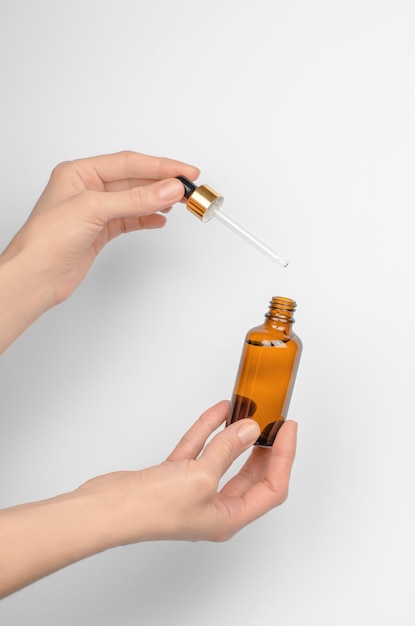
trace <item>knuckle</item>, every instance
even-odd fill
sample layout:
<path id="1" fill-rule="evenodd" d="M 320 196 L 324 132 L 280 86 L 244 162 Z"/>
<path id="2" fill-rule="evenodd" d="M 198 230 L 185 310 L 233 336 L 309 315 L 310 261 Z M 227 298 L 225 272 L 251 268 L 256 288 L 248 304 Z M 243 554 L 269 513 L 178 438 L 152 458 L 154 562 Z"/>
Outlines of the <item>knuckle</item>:
<path id="1" fill-rule="evenodd" d="M 233 438 L 227 437 L 229 438 L 224 438 L 221 444 L 221 454 L 226 461 L 227 461 L 229 465 L 233 462 L 238 455 L 237 452 L 237 448 L 235 442 Z"/>
<path id="2" fill-rule="evenodd" d="M 274 506 L 278 506 L 284 503 L 288 499 L 289 491 L 289 486 L 288 481 L 279 482 L 271 482 L 267 481 L 270 489 L 273 494 Z"/>
<path id="3" fill-rule="evenodd" d="M 206 468 L 199 468 L 196 478 L 196 484 L 195 486 L 199 493 L 207 493 L 209 494 L 217 489 L 217 482 L 213 474 Z"/>
<path id="4" fill-rule="evenodd" d="M 79 193 L 77 197 L 80 202 L 80 204 L 84 211 L 89 212 L 93 212 L 97 209 L 98 205 L 98 197 L 96 192 L 90 190 L 86 190 Z"/>
<path id="5" fill-rule="evenodd" d="M 289 491 L 288 485 L 280 489 L 279 496 L 279 504 L 282 504 L 288 499 Z"/>
<path id="6" fill-rule="evenodd" d="M 123 160 L 123 166 L 127 176 L 133 178 L 136 176 L 136 172 L 137 166 L 136 168 L 137 155 L 134 151 L 128 150 L 124 150 L 119 153 L 119 155 Z"/>
<path id="7" fill-rule="evenodd" d="M 235 533 L 229 529 L 225 528 L 222 526 L 213 530 L 211 535 L 210 537 L 210 541 L 217 543 L 223 543 L 230 540 L 234 535 Z"/>
<path id="8" fill-rule="evenodd" d="M 169 172 L 169 161 L 166 157 L 162 157 L 156 156 L 155 159 L 155 170 L 157 174 L 160 179 L 166 177 L 168 172 Z"/>
<path id="9" fill-rule="evenodd" d="M 179 445 L 182 450 L 184 455 L 191 457 L 195 454 L 195 448 L 196 448 L 194 440 L 190 432 L 186 432 L 181 438 L 179 442 Z"/>
<path id="10" fill-rule="evenodd" d="M 51 173 L 51 179 L 59 179 L 63 176 L 67 176 L 66 175 L 70 169 L 73 163 L 72 161 L 63 161 L 59 163 L 53 168 L 53 169 Z"/>
<path id="11" fill-rule="evenodd" d="M 134 187 L 129 190 L 130 198 L 133 206 L 139 213 L 143 213 L 151 207 L 152 201 L 150 192 L 147 187 L 143 186 L 141 187 Z"/>

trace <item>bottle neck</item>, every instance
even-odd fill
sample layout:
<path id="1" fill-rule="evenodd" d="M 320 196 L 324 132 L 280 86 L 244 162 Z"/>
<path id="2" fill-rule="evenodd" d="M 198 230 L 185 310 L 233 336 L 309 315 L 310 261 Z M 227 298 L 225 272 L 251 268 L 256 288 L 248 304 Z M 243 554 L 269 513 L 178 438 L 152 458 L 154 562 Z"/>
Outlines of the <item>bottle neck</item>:
<path id="1" fill-rule="evenodd" d="M 293 315 L 296 309 L 296 302 L 291 299 L 279 296 L 272 298 L 269 305 L 269 310 L 265 315 L 266 320 L 265 325 L 282 331 L 287 335 L 292 334 L 292 326 L 295 321 Z"/>

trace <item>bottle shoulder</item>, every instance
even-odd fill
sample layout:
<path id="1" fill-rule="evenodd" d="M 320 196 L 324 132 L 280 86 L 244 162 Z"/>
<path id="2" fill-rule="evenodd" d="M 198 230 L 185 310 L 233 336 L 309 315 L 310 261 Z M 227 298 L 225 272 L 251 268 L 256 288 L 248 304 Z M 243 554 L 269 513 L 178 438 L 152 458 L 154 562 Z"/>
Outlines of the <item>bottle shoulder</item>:
<path id="1" fill-rule="evenodd" d="M 300 347 L 302 344 L 300 338 L 293 331 L 291 326 L 281 325 L 280 326 L 264 323 L 250 329 L 246 335 L 245 339 L 247 343 L 266 346 L 269 345 L 278 345 L 278 343 L 285 343 L 292 342 Z"/>

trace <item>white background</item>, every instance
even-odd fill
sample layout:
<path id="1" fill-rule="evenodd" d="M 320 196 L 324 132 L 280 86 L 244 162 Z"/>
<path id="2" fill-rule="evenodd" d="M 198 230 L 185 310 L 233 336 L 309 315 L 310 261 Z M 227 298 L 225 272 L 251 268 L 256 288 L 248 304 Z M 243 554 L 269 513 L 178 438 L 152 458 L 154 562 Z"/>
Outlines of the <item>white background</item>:
<path id="1" fill-rule="evenodd" d="M 110 244 L 72 298 L 44 316 L 10 347 L 0 361 L 0 447 L 1 507 L 44 498 L 73 489 L 92 476 L 114 470 L 140 468 L 162 461 L 195 418 L 208 406 L 230 396 L 245 332 L 262 320 L 272 295 L 292 296 L 298 303 L 295 328 L 305 346 L 289 415 L 300 423 L 298 452 L 288 501 L 225 544 L 151 543 L 117 549 L 76 564 L 9 597 L 0 604 L 0 623 L 9 626 L 37 623 L 46 626 L 133 626 L 259 624 L 414 625 L 414 384 L 413 279 L 415 6 L 412 0 L 202 0 L 134 0 L 74 0 L 70 2 L 2 0 L 0 12 L 0 149 L 1 197 L 0 245 L 3 249 L 27 217 L 55 165 L 64 160 L 127 149 L 186 160 L 202 168 L 201 179 L 223 193 L 227 210 L 291 261 L 286 270 L 280 269 L 217 222 L 202 225 L 179 204 L 170 215 L 165 230 L 131 234 Z"/>

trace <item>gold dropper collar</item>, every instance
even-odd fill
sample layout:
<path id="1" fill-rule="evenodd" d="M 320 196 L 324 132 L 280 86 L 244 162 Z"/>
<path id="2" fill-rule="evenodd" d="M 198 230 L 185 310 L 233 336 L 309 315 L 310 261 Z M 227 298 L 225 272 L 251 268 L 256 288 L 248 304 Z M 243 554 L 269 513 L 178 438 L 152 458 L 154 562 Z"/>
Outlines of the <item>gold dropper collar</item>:
<path id="1" fill-rule="evenodd" d="M 186 206 L 188 210 L 198 217 L 201 221 L 206 222 L 213 218 L 222 206 L 224 199 L 221 195 L 208 185 L 204 184 L 197 187 L 190 181 L 184 177 L 178 176 L 177 178 L 182 182 L 185 188 L 185 196 L 187 200 Z"/>

